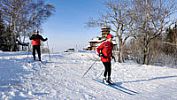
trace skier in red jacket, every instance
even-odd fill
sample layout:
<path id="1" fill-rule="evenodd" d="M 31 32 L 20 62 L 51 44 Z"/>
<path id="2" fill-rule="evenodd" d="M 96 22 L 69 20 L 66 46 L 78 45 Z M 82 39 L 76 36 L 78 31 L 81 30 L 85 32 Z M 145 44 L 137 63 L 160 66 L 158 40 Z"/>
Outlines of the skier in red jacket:
<path id="1" fill-rule="evenodd" d="M 47 41 L 47 38 L 44 39 L 40 34 L 39 36 L 39 31 L 35 31 L 37 32 L 34 32 L 32 36 L 31 35 L 30 40 L 32 40 L 33 52 L 33 56 L 34 60 L 36 60 L 35 53 L 36 50 L 38 54 L 39 61 L 41 61 L 41 53 L 40 48 L 41 42 L 40 44 L 41 40 L 43 41 Z"/>
<path id="2" fill-rule="evenodd" d="M 113 36 L 110 34 L 108 34 L 106 38 L 106 41 L 102 42 L 100 46 L 97 47 L 97 52 L 101 58 L 101 62 L 102 61 L 105 68 L 103 82 L 107 82 L 107 83 L 111 84 L 111 58 L 113 57 L 112 54 L 113 45 L 112 40 Z M 106 77 L 108 73 L 108 78 L 106 78 Z"/>

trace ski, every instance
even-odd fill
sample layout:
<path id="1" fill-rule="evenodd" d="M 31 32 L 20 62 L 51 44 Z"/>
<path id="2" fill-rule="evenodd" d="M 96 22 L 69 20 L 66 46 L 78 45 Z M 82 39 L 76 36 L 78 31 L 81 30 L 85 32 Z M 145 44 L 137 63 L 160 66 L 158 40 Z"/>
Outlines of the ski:
<path id="1" fill-rule="evenodd" d="M 32 63 L 39 62 L 42 64 L 46 65 L 47 61 L 43 61 L 35 60 L 31 60 L 33 61 L 28 61 L 28 63 Z"/>
<path id="2" fill-rule="evenodd" d="M 134 95 L 139 94 L 138 92 L 131 90 L 120 85 L 123 83 L 117 84 L 119 83 L 114 83 L 114 82 L 110 84 L 102 82 L 104 81 L 99 79 L 94 79 L 95 81 L 99 83 L 114 89 L 117 90 L 118 90 L 126 94 L 130 95 Z"/>
<path id="3" fill-rule="evenodd" d="M 112 85 L 116 85 L 114 82 L 110 83 L 107 82 L 103 80 L 99 79 L 93 79 L 96 81 L 103 84 L 111 86 Z"/>
<path id="4" fill-rule="evenodd" d="M 45 65 L 46 65 L 47 61 L 38 61 L 40 62 Z"/>

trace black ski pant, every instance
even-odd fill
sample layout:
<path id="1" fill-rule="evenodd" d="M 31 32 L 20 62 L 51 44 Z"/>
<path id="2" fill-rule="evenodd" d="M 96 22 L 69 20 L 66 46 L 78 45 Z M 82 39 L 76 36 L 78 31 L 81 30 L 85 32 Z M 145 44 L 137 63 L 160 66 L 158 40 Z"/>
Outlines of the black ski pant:
<path id="1" fill-rule="evenodd" d="M 104 68 L 105 66 L 104 77 L 106 77 L 107 75 L 108 74 L 108 80 L 110 78 L 111 74 L 111 62 L 103 62 Z"/>
<path id="2" fill-rule="evenodd" d="M 35 51 L 37 51 L 39 60 L 41 60 L 41 56 L 40 45 L 34 45 L 33 48 L 33 56 L 34 60 L 36 60 L 35 53 Z"/>

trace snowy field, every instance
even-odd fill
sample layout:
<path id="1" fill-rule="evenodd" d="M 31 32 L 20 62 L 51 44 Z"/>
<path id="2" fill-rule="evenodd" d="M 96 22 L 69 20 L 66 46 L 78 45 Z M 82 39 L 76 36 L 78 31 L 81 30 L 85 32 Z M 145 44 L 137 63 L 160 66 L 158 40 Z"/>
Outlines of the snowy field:
<path id="1" fill-rule="evenodd" d="M 12 53 L 6 53 L 0 52 L 0 100 L 177 100 L 177 69 L 167 67 L 141 65 L 132 62 L 122 63 L 118 63 L 112 62 L 112 79 L 116 85 L 110 86 L 100 83 L 99 80 L 102 79 L 102 74 L 104 69 L 102 63 L 97 59 L 99 59 L 95 53 L 82 52 L 78 53 L 62 53 L 52 54 L 49 61 L 49 54 L 43 54 L 42 57 L 43 63 L 36 61 L 35 62 L 32 60 L 32 56 L 27 53 L 22 52 Z M 95 61 L 95 63 L 89 72 L 83 77 L 82 77 L 85 72 Z"/>

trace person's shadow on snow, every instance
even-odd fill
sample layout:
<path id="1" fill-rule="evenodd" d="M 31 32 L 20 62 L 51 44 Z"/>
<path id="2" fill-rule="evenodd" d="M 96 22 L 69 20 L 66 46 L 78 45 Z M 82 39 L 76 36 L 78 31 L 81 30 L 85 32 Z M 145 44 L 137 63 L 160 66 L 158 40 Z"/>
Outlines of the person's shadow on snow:
<path id="1" fill-rule="evenodd" d="M 120 82 L 116 82 L 110 85 L 110 86 L 115 89 L 127 94 L 132 95 L 134 95 L 139 94 L 139 93 L 133 90 L 127 88 L 121 85 L 124 83 Z"/>
<path id="2" fill-rule="evenodd" d="M 148 79 L 144 79 L 131 81 L 124 81 L 120 83 L 127 83 L 140 82 L 150 81 L 155 80 L 165 79 L 172 78 L 177 78 L 177 75 L 172 75 L 174 76 L 164 76 L 156 77 Z"/>
<path id="3" fill-rule="evenodd" d="M 162 79 L 173 78 L 177 78 L 177 75 L 173 75 L 175 76 L 166 76 L 156 77 L 148 79 L 137 80 L 131 81 L 130 81 L 116 82 L 111 85 L 110 86 L 115 89 L 130 95 L 134 95 L 139 94 L 139 93 L 133 90 L 127 88 L 123 86 L 122 87 L 123 83 L 127 83 L 138 82 L 144 82 L 149 81 Z"/>

